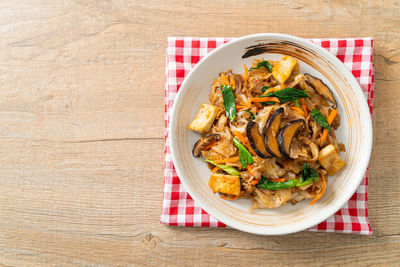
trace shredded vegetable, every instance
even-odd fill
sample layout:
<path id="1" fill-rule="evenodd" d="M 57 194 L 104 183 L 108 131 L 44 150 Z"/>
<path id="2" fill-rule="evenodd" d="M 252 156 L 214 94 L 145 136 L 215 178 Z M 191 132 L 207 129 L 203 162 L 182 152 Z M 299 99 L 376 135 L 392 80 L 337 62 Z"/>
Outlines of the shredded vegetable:
<path id="1" fill-rule="evenodd" d="M 296 111 L 297 111 L 300 115 L 305 116 L 304 112 L 301 108 L 294 106 L 289 108 Z"/>
<path id="2" fill-rule="evenodd" d="M 252 155 L 255 156 L 257 155 L 253 148 L 252 148 L 250 144 L 246 139 L 239 131 L 235 131 L 234 133 L 237 138 L 238 138 L 241 143 L 245 145 Z"/>
<path id="3" fill-rule="evenodd" d="M 318 200 L 322 197 L 326 190 L 326 184 L 327 186 L 325 178 L 323 174 L 321 174 L 321 177 L 323 181 L 324 186 L 319 195 L 314 199 L 310 202 L 310 205 L 312 205 Z"/>
<path id="4" fill-rule="evenodd" d="M 338 113 L 339 112 L 335 109 L 331 109 L 333 110 L 331 111 L 327 120 L 328 124 L 331 125 L 331 124 L 335 118 Z M 328 133 L 327 129 L 324 128 L 323 133 L 320 140 L 321 140 L 321 143 L 324 143 L 327 137 Z"/>
<path id="5" fill-rule="evenodd" d="M 340 126 L 340 118 L 333 92 L 322 80 L 307 73 L 301 73 L 303 62 L 289 56 L 283 56 L 280 61 L 254 59 L 253 63 L 243 64 L 243 73 L 234 73 L 231 69 L 219 71 L 210 86 L 209 103 L 202 103 L 197 115 L 189 126 L 189 129 L 198 133 L 199 139 L 193 143 L 192 155 L 197 158 L 202 157 L 211 171 L 208 185 L 213 192 L 228 200 L 249 198 L 252 202 L 251 210 L 265 208 L 277 208 L 288 203 L 295 204 L 306 199 L 311 199 L 311 205 L 321 198 L 326 190 L 328 175 L 333 175 L 340 171 L 346 164 L 340 157 L 340 152 L 345 150 L 334 131 Z"/>
<path id="6" fill-rule="evenodd" d="M 275 97 L 261 97 L 257 98 L 252 98 L 251 101 L 254 102 L 258 102 L 258 103 L 262 102 L 266 102 L 270 101 L 273 102 L 280 103 L 280 102 L 279 98 Z"/>
<path id="7" fill-rule="evenodd" d="M 247 82 L 248 78 L 248 69 L 246 65 L 244 63 L 244 81 Z"/>
<path id="8" fill-rule="evenodd" d="M 239 161 L 239 156 L 235 156 L 235 157 L 228 158 L 226 159 L 215 160 L 212 162 L 217 163 L 231 163 Z"/>
<path id="9" fill-rule="evenodd" d="M 308 115 L 308 113 L 304 98 L 302 98 L 300 99 L 301 103 L 301 107 L 304 112 L 304 116 L 307 117 Z"/>

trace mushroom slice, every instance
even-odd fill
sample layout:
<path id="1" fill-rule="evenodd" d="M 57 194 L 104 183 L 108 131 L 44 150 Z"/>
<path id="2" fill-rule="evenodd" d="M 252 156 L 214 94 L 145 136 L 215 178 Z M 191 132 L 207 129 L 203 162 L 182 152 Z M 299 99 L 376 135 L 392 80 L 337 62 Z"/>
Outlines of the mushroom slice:
<path id="1" fill-rule="evenodd" d="M 218 141 L 221 139 L 221 135 L 219 134 L 211 134 L 209 135 L 208 135 L 199 139 L 195 144 L 193 148 L 192 153 L 194 157 L 200 157 L 201 153 L 201 149 L 202 151 L 205 147 L 213 142 Z"/>
<path id="2" fill-rule="evenodd" d="M 282 157 L 282 153 L 280 151 L 278 143 L 276 138 L 279 131 L 281 120 L 283 116 L 284 112 L 284 108 L 282 107 L 275 111 L 269 119 L 266 126 L 265 137 L 266 150 L 272 155 L 279 158 Z"/>
<path id="3" fill-rule="evenodd" d="M 290 151 L 290 145 L 294 136 L 299 129 L 306 123 L 303 119 L 299 119 L 288 123 L 286 126 L 281 129 L 277 137 L 277 141 L 279 146 L 280 152 L 285 156 L 289 157 Z"/>
<path id="4" fill-rule="evenodd" d="M 333 103 L 333 108 L 335 108 L 337 107 L 337 103 L 331 91 L 328 86 L 323 83 L 322 80 L 319 79 L 310 75 L 311 74 L 305 74 L 306 80 L 307 83 L 314 87 L 317 92 L 318 93 L 327 99 L 332 103 Z"/>
<path id="5" fill-rule="evenodd" d="M 251 146 L 259 157 L 264 158 L 272 157 L 271 156 L 266 149 L 264 141 L 264 139 L 259 132 L 259 128 L 258 124 L 252 121 L 251 121 L 247 123 L 246 131 L 247 137 Z"/>

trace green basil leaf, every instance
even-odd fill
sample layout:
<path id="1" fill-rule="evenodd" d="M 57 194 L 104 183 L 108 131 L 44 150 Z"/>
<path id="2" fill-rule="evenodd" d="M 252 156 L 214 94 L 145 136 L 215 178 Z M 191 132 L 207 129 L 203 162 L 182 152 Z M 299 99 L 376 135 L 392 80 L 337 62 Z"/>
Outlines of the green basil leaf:
<path id="1" fill-rule="evenodd" d="M 287 87 L 289 88 L 287 88 L 274 92 L 269 93 L 265 96 L 271 97 L 275 97 L 279 98 L 281 104 L 282 103 L 283 103 L 303 98 L 310 97 L 310 96 L 306 91 Z"/>
<path id="2" fill-rule="evenodd" d="M 290 188 L 294 187 L 298 184 L 299 180 L 297 179 L 288 180 L 284 182 L 273 182 L 262 176 L 257 186 L 258 187 L 262 189 L 273 190 L 278 190 Z"/>
<path id="3" fill-rule="evenodd" d="M 294 102 L 294 106 L 301 108 L 300 101 L 297 99 L 295 99 Z"/>
<path id="4" fill-rule="evenodd" d="M 220 168 L 224 171 L 231 175 L 236 176 L 240 176 L 240 172 L 235 168 L 230 166 L 224 165 L 226 164 L 220 164 L 212 162 L 214 161 L 208 160 L 206 159 L 205 161 L 214 165 L 215 166 Z"/>
<path id="5" fill-rule="evenodd" d="M 267 86 L 263 86 L 265 87 L 262 87 L 262 93 L 264 93 L 271 87 Z"/>
<path id="6" fill-rule="evenodd" d="M 273 71 L 271 64 L 267 61 L 264 60 L 264 61 L 259 62 L 255 68 L 250 68 L 250 71 L 261 68 L 261 67 L 265 67 L 267 69 L 272 73 Z"/>
<path id="7" fill-rule="evenodd" d="M 236 116 L 236 112 L 235 97 L 231 86 L 227 85 L 222 85 L 221 88 L 223 97 L 224 107 L 225 107 L 226 115 L 231 121 L 235 121 L 234 120 Z"/>
<path id="8" fill-rule="evenodd" d="M 277 103 L 272 101 L 267 101 L 265 102 L 261 102 L 260 104 L 264 106 L 269 105 L 273 105 Z"/>
<path id="9" fill-rule="evenodd" d="M 248 112 L 252 120 L 256 119 L 255 118 L 254 114 L 248 109 L 244 110 L 247 112 Z"/>
<path id="10" fill-rule="evenodd" d="M 248 167 L 246 166 L 253 163 L 254 161 L 252 156 L 246 148 L 241 144 L 239 140 L 235 137 L 233 140 L 233 141 L 235 145 L 239 150 L 239 160 L 243 168 L 244 168 Z"/>
<path id="11" fill-rule="evenodd" d="M 304 163 L 302 167 L 301 176 L 301 178 L 298 184 L 297 185 L 298 187 L 301 186 L 314 183 L 316 181 L 319 179 L 319 175 L 316 171 L 309 167 L 307 163 Z"/>
<path id="12" fill-rule="evenodd" d="M 321 114 L 321 112 L 314 108 L 311 112 L 310 115 L 319 125 L 327 129 L 329 133 L 330 131 L 331 133 L 331 129 L 329 124 L 325 117 Z"/>

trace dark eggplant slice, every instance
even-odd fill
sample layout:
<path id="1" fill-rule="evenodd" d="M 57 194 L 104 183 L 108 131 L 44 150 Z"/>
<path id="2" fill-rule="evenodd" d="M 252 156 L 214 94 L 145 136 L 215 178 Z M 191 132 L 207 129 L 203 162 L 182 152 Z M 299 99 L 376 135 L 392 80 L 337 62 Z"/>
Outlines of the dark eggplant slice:
<path id="1" fill-rule="evenodd" d="M 201 153 L 201 149 L 202 150 L 209 144 L 216 141 L 220 140 L 221 136 L 220 134 L 212 134 L 208 135 L 199 139 L 195 144 L 193 148 L 192 153 L 194 157 L 200 157 Z"/>
<path id="2" fill-rule="evenodd" d="M 260 135 L 259 131 L 259 127 L 257 123 L 251 121 L 247 123 L 246 130 L 247 137 L 251 146 L 259 157 L 264 158 L 268 158 L 272 156 L 268 153 L 268 152 L 265 147 L 264 138 Z"/>
<path id="3" fill-rule="evenodd" d="M 281 120 L 283 116 L 284 112 L 284 108 L 282 107 L 278 109 L 277 109 L 269 119 L 266 126 L 265 135 L 265 141 L 266 149 L 271 155 L 279 158 L 282 157 L 282 153 L 280 151 L 278 143 L 276 138 L 279 131 Z"/>
<path id="4" fill-rule="evenodd" d="M 297 119 L 299 120 L 292 121 L 290 122 L 285 126 L 281 129 L 277 137 L 277 141 L 279 146 L 280 152 L 285 156 L 289 157 L 290 151 L 290 145 L 294 136 L 300 127 L 302 127 L 305 123 L 306 122 L 302 119 Z"/>
<path id="5" fill-rule="evenodd" d="M 333 104 L 333 108 L 335 108 L 337 107 L 337 103 L 331 91 L 328 86 L 323 83 L 322 80 L 319 79 L 310 75 L 311 74 L 305 74 L 306 82 L 314 88 L 317 92 L 319 94 L 327 99 Z"/>

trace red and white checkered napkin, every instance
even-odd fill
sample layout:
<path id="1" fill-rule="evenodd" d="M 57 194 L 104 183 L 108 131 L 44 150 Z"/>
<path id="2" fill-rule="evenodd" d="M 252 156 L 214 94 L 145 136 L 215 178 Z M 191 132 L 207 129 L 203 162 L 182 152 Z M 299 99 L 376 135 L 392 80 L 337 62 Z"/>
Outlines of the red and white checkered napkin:
<path id="1" fill-rule="evenodd" d="M 215 48 L 231 40 L 230 38 L 213 38 L 169 37 L 168 44 L 166 62 L 165 114 L 165 173 L 163 204 L 161 219 L 161 223 L 170 225 L 189 226 L 226 227 L 226 225 L 209 216 L 198 204 L 194 202 L 181 183 L 173 165 L 168 138 L 168 127 L 174 99 L 185 77 L 199 60 Z M 328 50 L 345 64 L 359 82 L 367 100 L 372 115 L 373 99 L 374 67 L 372 61 L 372 52 L 373 38 L 358 38 L 356 39 L 311 39 L 312 42 Z M 367 204 L 368 170 L 356 192 L 347 203 L 340 210 L 323 222 L 309 229 L 311 231 L 354 233 L 368 235 L 372 234 L 368 219 Z"/>

